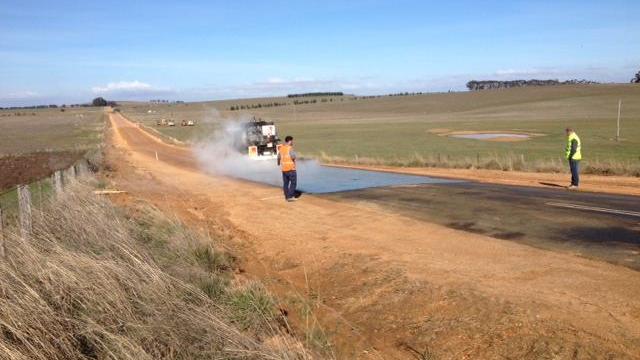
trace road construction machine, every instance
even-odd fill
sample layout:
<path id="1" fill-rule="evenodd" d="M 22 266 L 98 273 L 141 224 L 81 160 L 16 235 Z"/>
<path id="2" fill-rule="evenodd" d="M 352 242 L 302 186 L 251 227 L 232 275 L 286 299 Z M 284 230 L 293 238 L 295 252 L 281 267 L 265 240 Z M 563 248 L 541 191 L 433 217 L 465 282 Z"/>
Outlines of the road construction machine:
<path id="1" fill-rule="evenodd" d="M 269 159 L 275 159 L 281 146 L 276 127 L 274 123 L 254 118 L 252 120 L 241 124 L 241 128 L 235 143 L 237 149 L 242 153 L 247 154 L 250 159 L 262 160 Z"/>

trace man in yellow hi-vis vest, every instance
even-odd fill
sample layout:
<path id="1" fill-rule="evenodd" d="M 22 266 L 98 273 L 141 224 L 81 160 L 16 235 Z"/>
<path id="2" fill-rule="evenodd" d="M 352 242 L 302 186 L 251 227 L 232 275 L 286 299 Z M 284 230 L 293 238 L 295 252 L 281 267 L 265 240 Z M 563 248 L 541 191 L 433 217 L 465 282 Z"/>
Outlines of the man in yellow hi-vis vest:
<path id="1" fill-rule="evenodd" d="M 579 163 L 582 158 L 581 149 L 581 143 L 580 139 L 573 129 L 569 128 L 566 128 L 567 142 L 565 152 L 565 156 L 569 163 L 572 176 L 571 179 L 571 183 L 568 189 L 577 189 L 579 185 Z"/>
<path id="2" fill-rule="evenodd" d="M 281 166 L 283 181 L 283 188 L 285 200 L 289 201 L 293 201 L 297 200 L 296 197 L 297 175 L 296 168 L 296 154 L 293 148 L 293 136 L 285 136 L 285 143 L 281 146 L 277 157 L 278 165 Z"/>

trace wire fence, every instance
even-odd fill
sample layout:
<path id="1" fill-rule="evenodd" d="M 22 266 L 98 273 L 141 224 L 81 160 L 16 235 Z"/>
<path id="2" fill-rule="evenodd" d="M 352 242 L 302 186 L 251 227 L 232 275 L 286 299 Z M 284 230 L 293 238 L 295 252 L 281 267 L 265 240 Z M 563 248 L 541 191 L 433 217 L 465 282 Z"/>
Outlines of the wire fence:
<path id="1" fill-rule="evenodd" d="M 4 231 L 10 227 L 19 227 L 21 236 L 28 237 L 31 231 L 31 210 L 34 208 L 40 208 L 45 202 L 50 200 L 53 196 L 59 196 L 65 191 L 65 186 L 75 181 L 80 177 L 88 174 L 91 170 L 90 164 L 85 158 L 65 169 L 56 171 L 51 176 L 34 181 L 27 184 L 19 184 L 0 193 L 0 241 L 4 236 Z M 0 245 L 0 256 L 4 249 Z"/>

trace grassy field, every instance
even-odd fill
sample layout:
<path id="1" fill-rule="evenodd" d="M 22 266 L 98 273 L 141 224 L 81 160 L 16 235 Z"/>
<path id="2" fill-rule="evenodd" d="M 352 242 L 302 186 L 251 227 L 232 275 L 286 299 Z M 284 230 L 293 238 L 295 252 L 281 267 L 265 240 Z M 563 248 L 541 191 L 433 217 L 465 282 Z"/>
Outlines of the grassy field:
<path id="1" fill-rule="evenodd" d="M 90 151 L 97 149 L 101 143 L 105 121 L 102 108 L 76 108 L 63 111 L 59 109 L 36 109 L 0 110 L 0 206 L 4 211 L 4 218 L 9 221 L 15 215 L 17 200 L 15 185 L 31 183 L 34 202 L 38 202 L 50 192 L 50 184 L 49 175 L 55 171 L 67 168 Z"/>
<path id="2" fill-rule="evenodd" d="M 574 127 L 582 139 L 586 170 L 593 173 L 624 173 L 640 176 L 640 86 L 628 84 L 613 85 L 591 85 L 520 88 L 477 92 L 443 93 L 408 96 L 361 98 L 347 97 L 342 101 L 320 102 L 313 104 L 293 105 L 237 111 L 228 111 L 232 105 L 292 101 L 282 98 L 167 105 L 129 104 L 122 108 L 123 113 L 133 119 L 154 127 L 158 118 L 194 119 L 202 123 L 194 128 L 174 128 L 156 127 L 159 131 L 181 140 L 192 141 L 205 137 L 215 129 L 221 118 L 257 116 L 276 121 L 281 133 L 295 136 L 297 149 L 306 156 L 320 157 L 329 162 L 336 162 L 422 166 L 475 167 L 537 171 L 558 171 L 565 168 L 562 158 L 565 141 L 564 128 L 568 126 Z M 544 135 L 520 142 L 497 142 L 455 138 L 434 134 L 439 129 L 454 131 L 509 131 L 539 133 Z M 621 141 L 615 142 L 617 107 L 619 98 L 623 101 Z"/>
<path id="3" fill-rule="evenodd" d="M 104 123 L 102 108 L 67 108 L 64 112 L 58 109 L 0 110 L 0 157 L 10 154 L 22 154 L 40 151 L 85 151 L 96 146 L 101 142 Z"/>

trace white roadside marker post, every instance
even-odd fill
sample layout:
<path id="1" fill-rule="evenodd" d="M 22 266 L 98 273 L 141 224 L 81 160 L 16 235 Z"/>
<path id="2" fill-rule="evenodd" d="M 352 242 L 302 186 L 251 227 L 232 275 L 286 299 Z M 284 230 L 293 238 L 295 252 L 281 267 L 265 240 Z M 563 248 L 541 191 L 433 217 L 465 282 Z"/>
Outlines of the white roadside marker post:
<path id="1" fill-rule="evenodd" d="M 616 141 L 619 141 L 620 137 L 620 121 L 621 111 L 622 101 L 623 100 L 619 99 L 618 107 L 617 122 L 617 126 Z"/>

